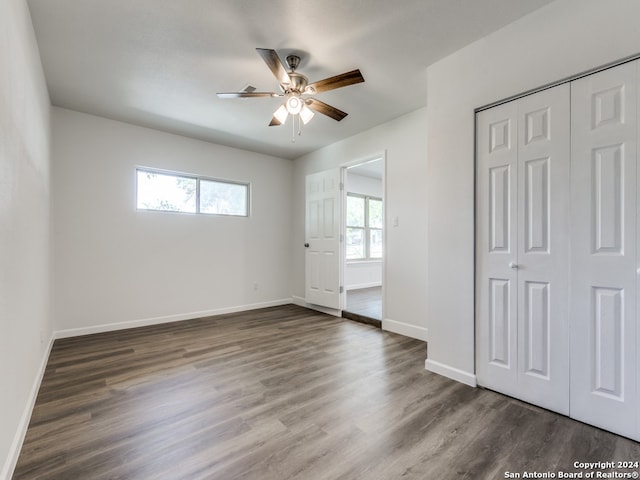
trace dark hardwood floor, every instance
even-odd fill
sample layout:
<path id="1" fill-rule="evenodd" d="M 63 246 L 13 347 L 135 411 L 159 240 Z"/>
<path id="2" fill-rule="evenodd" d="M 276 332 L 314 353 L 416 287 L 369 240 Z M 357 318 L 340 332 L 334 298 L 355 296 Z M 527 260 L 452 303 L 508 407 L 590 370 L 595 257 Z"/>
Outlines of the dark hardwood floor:
<path id="1" fill-rule="evenodd" d="M 363 289 L 347 290 L 347 305 L 346 310 L 347 312 L 371 318 L 379 321 L 382 320 L 382 287 L 372 287 Z"/>
<path id="2" fill-rule="evenodd" d="M 171 479 L 349 480 L 432 479 L 505 479 L 505 472 L 577 472 L 574 461 L 640 460 L 640 444 L 486 390 L 471 388 L 424 370 L 425 343 L 291 305 L 195 320 L 55 341 L 15 474 L 14 479 Z"/>

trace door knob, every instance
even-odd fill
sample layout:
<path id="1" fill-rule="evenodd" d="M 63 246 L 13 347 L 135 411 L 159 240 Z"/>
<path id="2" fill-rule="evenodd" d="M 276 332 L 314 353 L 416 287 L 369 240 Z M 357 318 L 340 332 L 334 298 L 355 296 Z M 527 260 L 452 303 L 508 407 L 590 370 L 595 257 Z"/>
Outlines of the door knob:
<path id="1" fill-rule="evenodd" d="M 509 264 L 509 268 L 513 269 L 517 269 L 519 268 L 518 264 L 514 262 L 510 262 Z"/>
<path id="2" fill-rule="evenodd" d="M 310 244 L 309 243 L 305 243 L 304 246 L 305 248 L 309 248 L 310 246 Z"/>

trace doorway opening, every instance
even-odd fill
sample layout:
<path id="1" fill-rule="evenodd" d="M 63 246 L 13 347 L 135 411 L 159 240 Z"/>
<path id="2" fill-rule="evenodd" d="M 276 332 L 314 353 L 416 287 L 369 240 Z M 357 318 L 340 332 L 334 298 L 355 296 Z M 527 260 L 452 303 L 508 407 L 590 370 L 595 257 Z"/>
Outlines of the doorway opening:
<path id="1" fill-rule="evenodd" d="M 382 156 L 344 168 L 344 226 L 343 273 L 345 297 L 343 303 L 343 317 L 381 327 L 383 315 L 384 217 L 384 162 Z"/>

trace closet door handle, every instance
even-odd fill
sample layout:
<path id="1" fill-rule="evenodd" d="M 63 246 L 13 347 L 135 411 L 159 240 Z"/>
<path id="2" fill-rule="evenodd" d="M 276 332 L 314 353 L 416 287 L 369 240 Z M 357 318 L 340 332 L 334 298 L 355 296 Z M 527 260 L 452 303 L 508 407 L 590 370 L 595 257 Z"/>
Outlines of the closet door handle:
<path id="1" fill-rule="evenodd" d="M 519 265 L 518 264 L 514 262 L 510 262 L 508 266 L 510 267 L 508 268 L 514 269 L 518 269 L 519 267 Z"/>

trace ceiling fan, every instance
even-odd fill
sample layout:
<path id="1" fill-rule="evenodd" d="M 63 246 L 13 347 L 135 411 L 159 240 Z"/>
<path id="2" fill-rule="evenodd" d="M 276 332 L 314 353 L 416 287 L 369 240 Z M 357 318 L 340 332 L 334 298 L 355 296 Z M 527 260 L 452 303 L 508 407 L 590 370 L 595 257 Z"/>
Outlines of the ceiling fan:
<path id="1" fill-rule="evenodd" d="M 314 111 L 328 116 L 339 122 L 348 114 L 311 96 L 320 93 L 365 81 L 359 69 L 358 69 L 311 83 L 309 83 L 307 77 L 296 71 L 301 59 L 298 55 L 292 54 L 286 57 L 288 72 L 274 49 L 256 48 L 257 52 L 261 56 L 280 84 L 280 92 L 257 92 L 254 87 L 249 87 L 242 91 L 237 92 L 217 93 L 218 98 L 286 97 L 285 102 L 275 112 L 269 126 L 276 126 L 284 124 L 289 114 L 296 116 L 305 124 L 314 116 Z"/>

